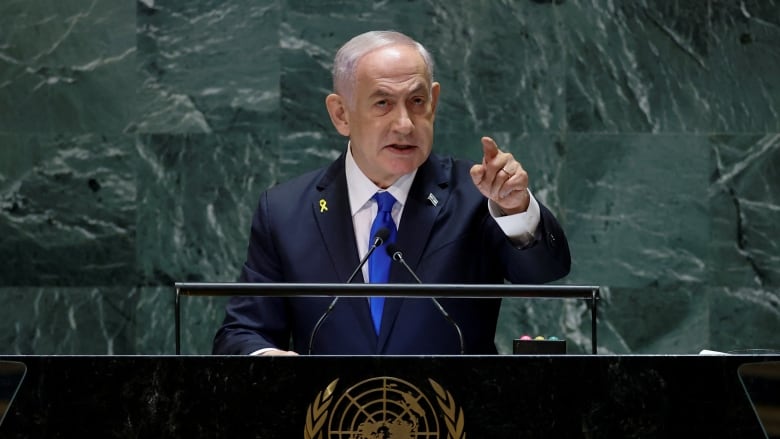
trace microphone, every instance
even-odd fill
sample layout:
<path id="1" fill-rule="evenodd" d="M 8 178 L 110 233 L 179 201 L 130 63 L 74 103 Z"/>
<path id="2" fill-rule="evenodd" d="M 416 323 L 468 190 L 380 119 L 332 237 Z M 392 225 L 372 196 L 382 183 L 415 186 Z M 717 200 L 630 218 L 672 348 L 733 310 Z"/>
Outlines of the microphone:
<path id="1" fill-rule="evenodd" d="M 407 271 L 411 274 L 418 284 L 422 284 L 421 280 L 406 262 L 402 253 L 394 243 L 390 243 L 386 247 L 387 254 L 396 262 L 398 262 L 404 266 Z M 465 352 L 465 344 L 461 329 L 458 325 L 441 305 L 435 297 L 431 297 L 431 299 L 444 318 L 453 326 L 457 333 L 460 345 L 460 353 L 462 356 Z"/>
<path id="2" fill-rule="evenodd" d="M 374 251 L 384 243 L 388 238 L 390 234 L 390 230 L 386 227 L 379 228 L 374 236 L 372 245 L 368 251 L 365 255 L 361 260 L 358 265 L 347 280 L 346 283 L 351 283 L 356 276 L 359 271 L 360 271 Z"/>
<path id="3" fill-rule="evenodd" d="M 352 281 L 368 260 L 372 253 L 386 241 L 390 235 L 390 231 L 387 227 L 382 227 L 375 233 L 372 244 L 368 251 L 360 261 L 358 265 L 350 275 L 346 282 L 348 284 L 352 282 Z M 315 337 L 326 318 L 334 308 L 339 299 L 336 295 L 326 310 L 316 323 L 312 331 L 308 347 L 308 354 L 311 355 L 313 344 Z"/>

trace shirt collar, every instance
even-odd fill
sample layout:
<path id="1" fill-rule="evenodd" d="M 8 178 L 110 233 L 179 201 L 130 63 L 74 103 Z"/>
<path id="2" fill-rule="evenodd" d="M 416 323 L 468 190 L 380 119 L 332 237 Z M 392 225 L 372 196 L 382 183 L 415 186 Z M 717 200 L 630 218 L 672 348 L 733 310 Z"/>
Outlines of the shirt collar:
<path id="1" fill-rule="evenodd" d="M 363 172 L 358 166 L 353 157 L 351 151 L 351 146 L 349 143 L 345 161 L 345 169 L 351 212 L 353 216 L 366 205 L 376 192 L 383 190 L 373 183 Z M 417 170 L 416 168 L 413 172 L 404 175 L 386 189 L 402 207 L 405 203 L 407 198 Z"/>

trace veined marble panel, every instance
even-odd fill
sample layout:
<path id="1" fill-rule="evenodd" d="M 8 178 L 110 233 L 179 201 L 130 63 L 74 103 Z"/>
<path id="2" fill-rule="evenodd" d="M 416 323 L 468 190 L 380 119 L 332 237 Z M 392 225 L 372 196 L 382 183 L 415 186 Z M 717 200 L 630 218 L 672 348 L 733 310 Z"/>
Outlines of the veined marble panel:
<path id="1" fill-rule="evenodd" d="M 138 153 L 141 159 L 138 171 L 138 232 L 137 251 L 140 269 L 145 283 L 151 285 L 171 285 L 176 281 L 235 281 L 245 258 L 251 220 L 262 190 L 276 183 L 279 172 L 278 153 L 275 148 L 275 130 L 272 125 L 265 131 L 254 133 L 156 135 L 140 135 L 137 143 Z"/>
<path id="2" fill-rule="evenodd" d="M 147 330 L 137 325 L 139 316 L 137 305 L 139 298 L 138 290 L 130 287 L 0 287 L 0 301 L 4 309 L 0 324 L 0 344 L 3 354 L 32 355 L 114 355 L 139 353 L 136 346 L 137 331 Z"/>
<path id="3" fill-rule="evenodd" d="M 94 1 L 68 0 L 8 0 L 0 3 L 0 132 L 53 133 L 83 133 L 87 132 L 114 133 L 122 132 L 133 122 L 136 115 L 135 89 L 137 84 L 137 77 L 133 69 L 136 54 L 135 10 L 133 1 L 98 0 Z"/>
<path id="4" fill-rule="evenodd" d="M 4 355 L 171 355 L 175 353 L 174 323 L 174 302 L 175 292 L 173 286 L 147 287 L 91 287 L 0 287 L 0 301 L 6 311 L 0 321 L 0 343 Z M 210 355 L 213 337 L 223 318 L 226 298 L 181 297 L 181 354 Z"/>
<path id="5" fill-rule="evenodd" d="M 0 151 L 0 258 L 0 286 L 39 286 L 48 285 L 79 286 L 131 284 L 137 279 L 135 253 L 136 201 L 136 185 L 135 176 L 136 156 L 130 136 L 72 135 L 20 135 L 8 134 L 0 136 L 3 147 Z"/>
<path id="6" fill-rule="evenodd" d="M 148 355 L 171 355 L 175 353 L 175 290 L 172 286 L 140 287 L 138 292 L 135 344 L 136 352 Z M 181 355 L 210 355 L 213 338 L 222 322 L 227 298 L 180 296 L 180 337 Z"/>
<path id="7" fill-rule="evenodd" d="M 483 2 L 478 6 L 468 1 L 440 1 L 433 5 L 430 21 L 422 20 L 421 26 L 417 27 L 420 41 L 428 46 L 437 63 L 442 90 L 439 118 L 444 133 L 456 135 L 461 131 L 530 133 L 559 132 L 565 128 L 564 108 L 565 102 L 565 55 L 560 45 L 560 21 L 553 5 L 534 2 Z"/>
<path id="8" fill-rule="evenodd" d="M 187 1 L 159 1 L 147 0 L 138 2 L 137 26 L 138 30 L 139 75 L 142 84 L 139 93 L 141 115 L 137 128 L 142 133 L 204 133 L 234 131 L 249 132 L 263 128 L 267 120 L 277 118 L 279 94 L 278 19 L 279 15 L 278 2 L 246 0 L 224 2 L 219 0 Z"/>
<path id="9" fill-rule="evenodd" d="M 777 230 L 780 219 L 780 133 L 769 133 L 764 135 L 752 134 L 713 135 L 711 141 L 715 163 L 710 190 L 710 209 L 712 213 L 712 259 L 711 274 L 713 282 L 718 285 L 737 287 L 777 288 L 780 284 L 780 245 Z"/>
<path id="10" fill-rule="evenodd" d="M 671 1 L 661 0 L 636 1 L 570 0 L 558 9 L 565 25 L 563 46 L 567 54 L 566 100 L 568 128 L 573 131 L 642 132 L 681 132 L 780 131 L 780 43 L 780 2 L 775 0 L 723 1 Z"/>
<path id="11" fill-rule="evenodd" d="M 651 354 L 661 352 L 667 354 L 696 354 L 704 349 L 713 349 L 711 342 L 711 332 L 719 330 L 711 326 L 709 317 L 711 309 L 711 291 L 704 285 L 695 284 L 676 287 L 620 288 L 602 288 L 599 309 L 599 354 Z"/>
<path id="12" fill-rule="evenodd" d="M 771 350 L 780 351 L 780 287 L 775 286 L 762 288 L 754 287 L 725 287 L 715 286 L 710 289 L 711 301 L 711 312 L 709 317 L 711 330 L 711 349 L 722 351 Z"/>
<path id="13" fill-rule="evenodd" d="M 710 220 L 708 209 L 708 177 L 711 172 L 709 142 L 707 137 L 694 135 L 616 135 L 578 134 L 567 137 L 565 159 L 560 186 L 561 204 L 566 213 L 566 231 L 570 241 L 573 263 L 567 282 L 636 288 L 707 282 Z"/>

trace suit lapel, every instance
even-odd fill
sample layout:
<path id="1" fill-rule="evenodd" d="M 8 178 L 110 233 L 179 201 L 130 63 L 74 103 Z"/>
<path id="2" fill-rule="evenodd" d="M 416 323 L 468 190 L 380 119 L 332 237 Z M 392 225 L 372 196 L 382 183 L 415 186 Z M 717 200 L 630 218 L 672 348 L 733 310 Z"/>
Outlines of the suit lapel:
<path id="1" fill-rule="evenodd" d="M 311 201 L 311 208 L 326 248 L 336 273 L 337 282 L 345 283 L 358 264 L 359 260 L 354 231 L 344 168 L 344 154 L 327 169 L 317 185 L 317 190 Z M 367 300 L 358 296 L 357 298 L 342 298 L 339 305 L 351 308 L 359 329 L 354 334 L 366 334 L 365 341 L 369 350 L 373 348 L 376 340 Z M 351 283 L 363 283 L 364 279 L 361 271 L 358 271 Z"/>
<path id="2" fill-rule="evenodd" d="M 431 155 L 418 170 L 408 196 L 404 209 L 396 241 L 398 248 L 403 252 L 404 258 L 412 270 L 419 276 L 425 275 L 417 272 L 421 257 L 431 235 L 431 231 L 438 215 L 448 198 L 450 193 L 449 185 L 450 161 L 442 161 L 438 157 Z M 389 336 L 394 326 L 404 299 L 400 298 L 388 298 L 385 303 L 381 329 L 378 341 L 378 352 L 382 352 Z M 392 264 L 390 275 L 390 283 L 417 283 L 401 264 Z M 431 194 L 436 201 L 435 205 L 429 198 Z"/>
<path id="3" fill-rule="evenodd" d="M 415 272 L 419 265 L 421 256 L 428 243 L 436 218 L 446 203 L 450 193 L 449 182 L 450 167 L 449 162 L 445 162 L 432 155 L 420 168 L 411 189 L 405 206 L 397 239 L 397 245 L 403 252 L 405 260 Z M 396 264 L 391 272 L 391 282 L 398 282 L 415 283 L 413 277 L 407 273 L 403 266 Z M 433 202 L 428 198 L 432 195 L 437 202 Z M 417 273 L 419 277 L 425 273 Z"/>
<path id="4" fill-rule="evenodd" d="M 359 261 L 352 222 L 351 214 L 344 170 L 344 158 L 342 154 L 325 172 L 317 185 L 317 191 L 313 196 L 311 202 L 312 212 L 320 231 L 322 239 L 330 257 L 336 272 L 337 282 L 345 283 Z M 353 282 L 363 282 L 363 276 L 358 272 Z"/>

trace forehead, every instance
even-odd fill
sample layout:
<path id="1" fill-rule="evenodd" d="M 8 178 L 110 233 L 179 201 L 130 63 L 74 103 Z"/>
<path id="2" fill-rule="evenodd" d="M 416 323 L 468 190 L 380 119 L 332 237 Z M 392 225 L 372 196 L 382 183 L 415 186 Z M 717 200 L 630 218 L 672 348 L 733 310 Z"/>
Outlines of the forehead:
<path id="1" fill-rule="evenodd" d="M 423 87 L 428 88 L 430 82 L 427 76 L 425 61 L 416 49 L 408 46 L 396 45 L 381 48 L 367 54 L 360 60 L 357 70 L 357 80 L 359 88 L 365 90 L 379 87 L 384 88 L 409 87 L 416 88 Z"/>

